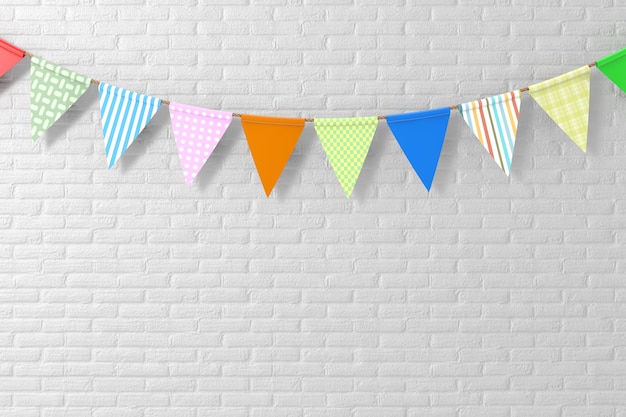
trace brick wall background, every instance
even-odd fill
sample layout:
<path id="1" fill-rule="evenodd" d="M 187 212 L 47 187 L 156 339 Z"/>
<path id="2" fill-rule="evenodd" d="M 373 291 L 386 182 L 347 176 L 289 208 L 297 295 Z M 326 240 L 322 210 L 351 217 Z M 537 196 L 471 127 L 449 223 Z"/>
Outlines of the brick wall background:
<path id="1" fill-rule="evenodd" d="M 582 154 L 525 93 L 511 177 L 507 179 L 454 111 L 432 193 L 427 194 L 383 122 L 379 129 L 352 199 L 346 200 L 310 124 L 270 199 L 265 198 L 239 123 L 234 123 L 190 190 L 184 184 L 165 107 L 113 170 L 106 169 L 96 90 L 94 86 L 38 143 L 30 141 L 28 59 L 0 80 L 0 414 L 4 417 L 352 417 L 493 416 L 626 417 L 626 140 L 626 96 L 594 69 L 588 154 Z M 500 93 L 567 72 L 626 46 L 626 3 L 622 0 L 430 0 L 3 0 L 0 6 L 1 37 L 51 61 L 112 84 L 195 105 L 256 114 L 312 117 L 366 115 L 422 110 Z"/>

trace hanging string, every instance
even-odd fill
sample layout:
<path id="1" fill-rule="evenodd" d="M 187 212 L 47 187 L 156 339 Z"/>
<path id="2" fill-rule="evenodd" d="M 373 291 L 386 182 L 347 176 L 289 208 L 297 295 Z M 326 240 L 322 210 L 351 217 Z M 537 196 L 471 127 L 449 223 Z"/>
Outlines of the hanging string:
<path id="1" fill-rule="evenodd" d="M 377 115 L 378 120 L 386 120 L 388 116 L 384 115 Z M 166 99 L 161 99 L 161 102 L 166 105 L 170 105 L 171 101 Z M 529 91 L 529 87 L 527 86 L 519 89 L 520 92 L 525 92 Z M 91 79 L 91 83 L 98 85 L 101 83 L 100 81 L 95 79 Z M 315 118 L 304 118 L 304 122 L 314 122 Z M 596 66 L 598 62 L 593 62 L 586 65 L 591 68 Z M 454 110 L 459 108 L 459 105 L 448 106 L 450 110 Z M 232 116 L 235 117 L 241 118 L 242 113 L 232 113 Z M 24 51 L 25 56 L 32 58 L 33 54 L 29 52 Z"/>

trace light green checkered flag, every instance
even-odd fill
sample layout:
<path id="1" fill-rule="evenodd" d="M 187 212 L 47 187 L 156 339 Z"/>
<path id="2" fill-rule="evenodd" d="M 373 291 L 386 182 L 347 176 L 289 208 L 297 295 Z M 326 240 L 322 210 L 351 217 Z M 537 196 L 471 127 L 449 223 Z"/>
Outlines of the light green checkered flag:
<path id="1" fill-rule="evenodd" d="M 350 197 L 360 173 L 378 124 L 378 119 L 375 115 L 371 117 L 345 118 L 323 118 L 314 120 L 314 127 L 339 181 L 347 197 Z"/>
<path id="2" fill-rule="evenodd" d="M 34 55 L 31 59 L 31 87 L 30 91 L 31 107 L 31 131 L 33 140 L 39 139 L 47 129 L 55 123 L 87 90 L 90 84 L 90 79 L 71 71 L 58 66 Z"/>
<path id="3" fill-rule="evenodd" d="M 587 145 L 590 87 L 590 66 L 585 66 L 552 79 L 530 86 L 529 90 L 532 97 L 564 132 L 585 152 Z"/>

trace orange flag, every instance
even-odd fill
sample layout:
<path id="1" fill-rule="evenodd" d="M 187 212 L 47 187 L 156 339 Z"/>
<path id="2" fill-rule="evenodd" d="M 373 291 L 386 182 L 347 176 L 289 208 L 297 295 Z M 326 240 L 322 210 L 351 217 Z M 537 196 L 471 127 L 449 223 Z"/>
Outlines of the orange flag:
<path id="1" fill-rule="evenodd" d="M 241 118 L 242 125 L 258 173 L 266 194 L 268 198 L 272 191 L 289 159 L 299 139 L 305 124 L 305 119 L 297 118 L 268 117 L 243 114 Z"/>

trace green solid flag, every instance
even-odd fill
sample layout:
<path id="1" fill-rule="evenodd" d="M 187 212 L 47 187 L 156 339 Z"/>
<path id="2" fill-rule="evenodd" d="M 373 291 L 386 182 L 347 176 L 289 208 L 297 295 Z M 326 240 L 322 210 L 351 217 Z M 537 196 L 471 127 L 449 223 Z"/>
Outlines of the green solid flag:
<path id="1" fill-rule="evenodd" d="M 314 127 L 339 181 L 347 197 L 350 197 L 360 173 L 378 124 L 378 119 L 375 115 L 370 117 L 344 118 L 323 118 L 314 120 Z"/>
<path id="2" fill-rule="evenodd" d="M 86 91 L 90 85 L 91 80 L 88 78 L 49 62 L 41 58 L 33 56 L 31 60 L 31 87 L 30 91 L 31 107 L 31 131 L 33 140 L 39 139 L 47 129 L 55 123 Z"/>
<path id="3" fill-rule="evenodd" d="M 624 92 L 626 92 L 626 48 L 625 48 L 597 61 L 597 68 L 603 73 Z"/>

